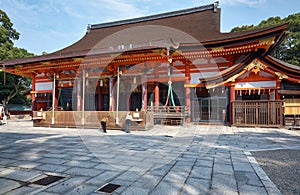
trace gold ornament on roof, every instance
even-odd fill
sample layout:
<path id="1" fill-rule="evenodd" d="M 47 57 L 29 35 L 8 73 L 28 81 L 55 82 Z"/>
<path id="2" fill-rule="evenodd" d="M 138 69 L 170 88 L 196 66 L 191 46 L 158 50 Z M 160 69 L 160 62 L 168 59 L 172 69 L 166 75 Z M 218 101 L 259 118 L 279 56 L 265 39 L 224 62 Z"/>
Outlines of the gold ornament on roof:
<path id="1" fill-rule="evenodd" d="M 284 74 L 279 72 L 275 72 L 275 74 L 280 78 L 278 79 L 283 79 L 290 78 L 288 76 Z"/>
<path id="2" fill-rule="evenodd" d="M 260 70 L 260 68 L 256 66 L 252 69 L 252 73 L 253 71 L 256 75 Z"/>
<path id="3" fill-rule="evenodd" d="M 212 52 L 217 52 L 225 50 L 224 49 L 224 47 L 215 47 L 217 48 L 212 48 Z"/>
<path id="4" fill-rule="evenodd" d="M 76 62 L 80 62 L 84 59 L 82 58 L 73 58 L 73 61 Z"/>
<path id="5" fill-rule="evenodd" d="M 258 42 L 262 45 L 269 45 L 274 44 L 274 37 L 270 37 L 272 38 L 263 39 Z"/>
<path id="6" fill-rule="evenodd" d="M 260 70 L 263 70 L 268 67 L 259 61 L 260 60 L 254 59 L 246 68 L 249 72 L 251 69 L 253 73 L 254 71 L 256 75 Z"/>

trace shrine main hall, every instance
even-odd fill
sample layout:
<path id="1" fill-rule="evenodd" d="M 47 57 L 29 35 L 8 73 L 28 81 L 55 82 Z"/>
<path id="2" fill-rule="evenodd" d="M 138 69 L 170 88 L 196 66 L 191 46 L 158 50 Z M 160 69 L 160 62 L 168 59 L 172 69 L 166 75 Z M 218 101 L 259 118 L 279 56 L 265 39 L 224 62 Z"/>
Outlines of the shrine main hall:
<path id="1" fill-rule="evenodd" d="M 136 122 L 132 125 L 132 129 L 141 130 L 150 129 L 154 124 L 180 125 L 188 123 L 219 124 L 242 126 L 273 126 L 294 125 L 299 122 L 300 108 L 300 67 L 289 64 L 271 56 L 272 52 L 283 42 L 287 35 L 287 24 L 240 32 L 234 32 L 224 33 L 220 31 L 220 22 L 221 10 L 217 3 L 155 15 L 111 22 L 89 25 L 85 34 L 80 40 L 71 45 L 60 50 L 49 54 L 20 59 L 4 60 L 0 62 L 2 69 L 9 73 L 31 78 L 32 82 L 31 96 L 32 100 L 33 122 L 34 126 L 73 127 L 99 127 L 101 118 L 109 116 L 108 128 L 115 129 L 123 129 L 126 113 L 131 112 Z"/>

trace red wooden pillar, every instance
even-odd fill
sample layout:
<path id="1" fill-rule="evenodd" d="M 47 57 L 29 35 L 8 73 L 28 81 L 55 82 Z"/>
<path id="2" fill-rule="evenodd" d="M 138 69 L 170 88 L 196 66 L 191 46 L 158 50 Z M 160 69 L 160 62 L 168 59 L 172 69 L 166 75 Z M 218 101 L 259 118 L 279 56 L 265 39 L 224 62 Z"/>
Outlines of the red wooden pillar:
<path id="1" fill-rule="evenodd" d="M 190 120 L 191 114 L 191 110 L 190 91 L 191 91 L 189 87 L 186 87 L 186 104 L 188 111 L 188 117 L 186 118 L 186 122 L 189 123 L 191 122 L 191 118 Z M 185 73 L 186 79 L 185 84 L 190 84 L 190 78 L 191 80 L 190 73 L 190 63 L 191 62 L 187 61 L 185 63 Z"/>
<path id="2" fill-rule="evenodd" d="M 159 102 L 160 104 L 159 95 L 159 85 L 158 78 L 159 74 L 157 68 L 155 71 L 155 77 L 156 81 L 154 83 L 154 105 L 156 110 L 158 110 Z M 155 63 L 155 66 L 159 67 L 160 64 L 159 63 Z"/>
<path id="3" fill-rule="evenodd" d="M 280 100 L 280 96 L 278 92 L 279 87 L 280 89 L 280 84 L 281 80 L 278 80 L 276 83 L 275 96 L 275 100 Z"/>
<path id="4" fill-rule="evenodd" d="M 115 82 L 114 78 L 110 78 L 109 89 L 109 94 L 110 98 L 109 105 L 109 111 L 114 111 L 115 109 L 115 100 L 114 96 L 113 87 L 115 83 Z"/>
<path id="5" fill-rule="evenodd" d="M 148 93 L 147 88 L 147 84 L 144 79 L 142 84 L 143 86 L 143 93 L 142 91 L 143 97 L 143 108 L 141 109 L 147 110 L 147 93 Z"/>
<path id="6" fill-rule="evenodd" d="M 36 102 L 35 104 L 36 98 L 36 94 L 37 94 L 35 90 L 36 84 L 35 74 L 34 76 L 33 74 L 32 79 L 32 92 L 34 93 L 31 93 L 32 103 L 32 111 L 36 111 Z"/>
<path id="7" fill-rule="evenodd" d="M 190 118 L 191 112 L 190 113 L 191 109 L 190 96 L 190 88 L 188 87 L 186 87 L 186 104 L 188 111 L 188 117 L 186 118 L 186 122 L 189 123 L 191 122 Z M 190 80 L 187 78 L 185 83 L 188 84 L 190 83 Z"/>
<path id="8" fill-rule="evenodd" d="M 158 109 L 159 103 L 159 82 L 155 82 L 155 87 L 154 91 L 155 95 L 154 101 L 155 103 L 154 102 L 155 107 L 157 107 Z"/>
<path id="9" fill-rule="evenodd" d="M 230 87 L 230 123 L 233 124 L 233 111 L 232 102 L 235 101 L 235 86 L 233 85 L 231 86 Z"/>
<path id="10" fill-rule="evenodd" d="M 77 90 L 76 88 L 77 103 L 77 111 L 81 111 L 82 105 L 82 83 L 81 85 L 82 81 L 81 79 L 78 79 L 76 83 L 76 86 Z"/>
<path id="11" fill-rule="evenodd" d="M 235 100 L 235 86 L 230 86 L 230 102 Z"/>

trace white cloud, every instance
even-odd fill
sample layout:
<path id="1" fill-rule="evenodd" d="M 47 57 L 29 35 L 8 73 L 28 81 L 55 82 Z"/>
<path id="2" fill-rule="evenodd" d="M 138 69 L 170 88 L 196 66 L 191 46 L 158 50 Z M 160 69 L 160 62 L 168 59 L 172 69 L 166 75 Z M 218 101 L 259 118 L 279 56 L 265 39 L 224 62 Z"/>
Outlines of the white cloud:
<path id="1" fill-rule="evenodd" d="M 40 47 L 42 51 L 53 51 L 53 48 L 62 47 L 76 41 L 84 35 L 87 25 L 119 20 L 160 13 L 196 6 L 200 6 L 214 3 L 217 0 L 191 0 L 187 2 L 181 1 L 174 1 L 168 0 L 164 1 L 142 0 L 94 0 L 90 1 L 80 0 L 45 0 L 41 1 L 27 0 L 0 0 L 0 8 L 7 12 L 13 23 L 17 31 L 21 33 L 21 40 L 20 44 L 26 41 L 23 47 L 27 48 Z M 220 0 L 220 7 L 224 6 L 237 7 L 241 5 L 250 6 L 258 6 L 266 2 L 266 0 Z"/>
<path id="2" fill-rule="evenodd" d="M 223 5 L 238 6 L 242 4 L 246 5 L 250 7 L 258 6 L 263 4 L 267 1 L 265 0 L 219 0 L 220 4 Z"/>
<path id="3" fill-rule="evenodd" d="M 91 24 L 100 23 L 147 15 L 147 9 L 149 4 L 149 0 L 143 0 L 139 2 L 138 0 L 131 1 L 123 0 L 95 0 L 91 1 L 77 0 L 46 0 L 40 1 L 18 0 L 0 0 L 0 6 L 8 15 L 11 19 L 17 31 L 21 33 L 20 40 L 16 42 L 16 45 L 29 49 L 31 51 L 38 53 L 37 49 L 44 51 L 54 51 L 55 49 L 63 47 L 75 42 L 84 35 L 88 23 Z"/>
<path id="4" fill-rule="evenodd" d="M 251 7 L 260 5 L 266 2 L 267 0 L 192 0 L 192 3 L 196 6 L 198 6 L 212 4 L 217 1 L 222 5 L 234 6 L 238 6 L 242 5 L 251 6 Z"/>
<path id="5" fill-rule="evenodd" d="M 57 9 L 59 7 L 61 12 L 62 12 L 67 16 L 81 20 L 91 20 L 95 21 L 102 22 L 101 20 L 114 20 L 124 18 L 134 17 L 142 15 L 145 13 L 142 9 L 138 8 L 138 4 L 131 2 L 127 2 L 123 0 L 95 0 L 91 1 L 73 0 L 62 1 L 60 0 L 51 1 Z"/>

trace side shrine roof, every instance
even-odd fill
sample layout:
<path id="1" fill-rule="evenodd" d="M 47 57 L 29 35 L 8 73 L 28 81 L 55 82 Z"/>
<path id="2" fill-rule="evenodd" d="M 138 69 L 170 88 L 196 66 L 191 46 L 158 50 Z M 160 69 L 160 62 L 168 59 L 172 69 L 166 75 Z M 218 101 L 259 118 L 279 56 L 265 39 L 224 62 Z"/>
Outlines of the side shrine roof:
<path id="1" fill-rule="evenodd" d="M 250 53 L 246 55 L 237 60 L 234 65 L 229 68 L 219 72 L 219 74 L 204 79 L 200 79 L 201 83 L 204 83 L 214 87 L 234 80 L 239 76 L 244 73 L 248 70 L 249 71 L 247 67 L 251 64 L 258 62 L 263 62 L 264 66 L 266 65 L 265 69 L 269 72 L 276 75 L 293 82 L 300 83 L 300 77 L 299 70 L 300 72 L 300 67 L 282 61 L 269 55 L 263 56 L 252 54 Z"/>

